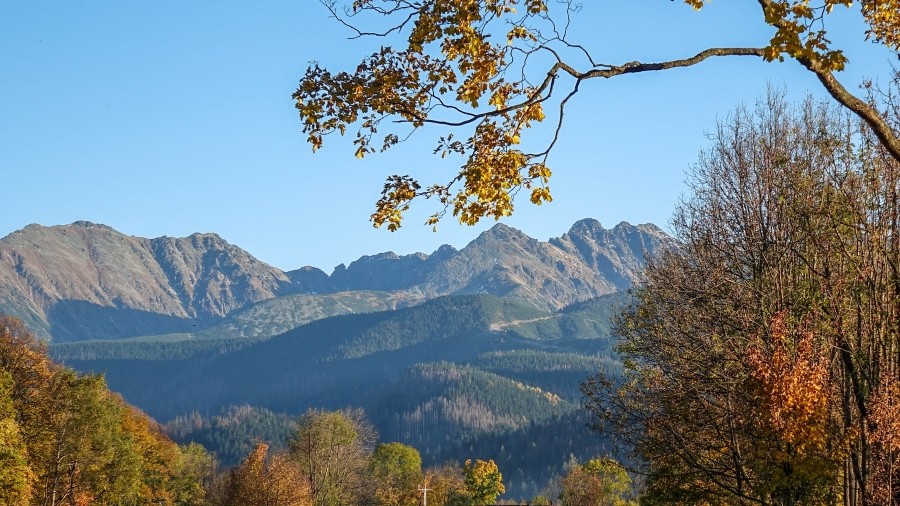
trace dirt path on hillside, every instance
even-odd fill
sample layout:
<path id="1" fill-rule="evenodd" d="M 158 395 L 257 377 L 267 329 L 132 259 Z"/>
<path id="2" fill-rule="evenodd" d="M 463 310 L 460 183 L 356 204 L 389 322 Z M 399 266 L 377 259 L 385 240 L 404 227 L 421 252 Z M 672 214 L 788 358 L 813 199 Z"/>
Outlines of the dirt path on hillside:
<path id="1" fill-rule="evenodd" d="M 550 316 L 538 317 L 538 318 L 515 320 L 507 322 L 493 323 L 491 324 L 490 329 L 492 331 L 499 331 L 507 328 L 513 326 L 535 322 L 555 318 L 551 314 Z"/>

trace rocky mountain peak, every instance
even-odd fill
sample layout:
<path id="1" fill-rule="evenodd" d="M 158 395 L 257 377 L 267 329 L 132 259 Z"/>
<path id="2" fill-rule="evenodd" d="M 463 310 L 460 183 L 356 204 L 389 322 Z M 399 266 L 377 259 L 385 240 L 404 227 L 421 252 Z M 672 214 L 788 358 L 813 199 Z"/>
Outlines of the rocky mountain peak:
<path id="1" fill-rule="evenodd" d="M 598 231 L 605 230 L 600 221 L 592 218 L 586 218 L 575 222 L 570 229 L 568 233 L 577 233 L 587 231 Z M 626 221 L 619 224 L 620 225 L 627 225 Z"/>
<path id="2" fill-rule="evenodd" d="M 489 229 L 483 232 L 472 242 L 474 243 L 496 241 L 511 241 L 516 242 L 534 240 L 519 230 L 502 223 L 498 223 Z"/>
<path id="3" fill-rule="evenodd" d="M 451 257 L 456 254 L 458 250 L 452 246 L 447 244 L 443 244 L 436 251 L 432 253 L 429 257 L 432 261 L 442 261 L 447 259 Z"/>
<path id="4" fill-rule="evenodd" d="M 196 233 L 183 238 L 163 237 L 148 239 L 124 235 L 109 227 L 85 221 L 54 227 L 30 225 L 0 240 L 0 311 L 19 316 L 39 335 L 56 340 L 105 339 L 175 332 L 191 332 L 261 300 L 297 293 L 312 295 L 348 291 L 404 292 L 400 299 L 418 301 L 448 294 L 485 293 L 516 298 L 545 309 L 559 309 L 572 303 L 628 288 L 640 280 L 647 258 L 672 245 L 672 240 L 654 225 L 619 224 L 607 230 L 597 220 L 586 219 L 576 222 L 566 234 L 545 243 L 503 223 L 496 224 L 460 250 L 445 244 L 431 254 L 417 253 L 403 255 L 391 252 L 363 256 L 348 265 L 338 265 L 330 276 L 315 267 L 307 267 L 286 273 L 258 260 L 214 233 Z"/>
<path id="5" fill-rule="evenodd" d="M 111 231 L 115 230 L 106 225 L 102 224 L 95 223 L 85 220 L 79 220 L 72 223 L 69 227 L 78 227 L 90 230 L 91 229 L 101 229 Z"/>

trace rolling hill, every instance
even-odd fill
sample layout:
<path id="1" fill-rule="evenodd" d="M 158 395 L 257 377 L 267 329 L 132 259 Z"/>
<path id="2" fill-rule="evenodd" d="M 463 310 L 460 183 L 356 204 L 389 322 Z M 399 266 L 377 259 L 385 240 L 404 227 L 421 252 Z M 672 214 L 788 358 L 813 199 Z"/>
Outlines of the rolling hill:
<path id="1" fill-rule="evenodd" d="M 58 356 L 77 370 L 103 372 L 111 388 L 159 420 L 169 420 L 176 439 L 210 444 L 228 460 L 236 459 L 253 438 L 263 437 L 278 443 L 289 430 L 290 420 L 310 407 L 326 408 L 363 407 L 386 441 L 399 441 L 419 447 L 427 464 L 493 455 L 513 464 L 532 491 L 560 467 L 570 453 L 586 458 L 602 450 L 602 443 L 587 430 L 580 408 L 579 384 L 590 375 L 602 371 L 615 376 L 622 370 L 613 353 L 608 316 L 629 298 L 620 292 L 552 312 L 519 301 L 486 294 L 443 296 L 415 306 L 385 311 L 335 316 L 313 321 L 261 342 L 232 339 L 130 344 L 177 346 L 214 342 L 218 346 L 171 359 L 152 352 L 144 358 L 130 350 L 128 357 L 103 355 L 86 360 Z M 524 461 L 523 453 L 510 452 L 509 441 L 518 441 L 535 462 Z M 72 343 L 50 347 L 55 353 L 91 343 Z M 244 343 L 238 348 L 221 348 L 222 343 Z M 92 343 L 125 347 L 127 342 Z M 77 356 L 90 356 L 86 347 Z M 545 458 L 535 457 L 538 446 Z M 523 445 L 529 438 L 536 446 Z"/>

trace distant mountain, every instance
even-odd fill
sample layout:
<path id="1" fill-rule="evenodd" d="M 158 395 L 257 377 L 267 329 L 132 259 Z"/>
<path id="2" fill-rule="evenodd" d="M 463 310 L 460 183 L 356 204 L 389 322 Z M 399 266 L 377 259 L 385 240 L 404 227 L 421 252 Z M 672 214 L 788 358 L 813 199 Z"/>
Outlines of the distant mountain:
<path id="1" fill-rule="evenodd" d="M 185 238 L 146 239 L 124 235 L 107 226 L 81 221 L 70 225 L 49 227 L 31 225 L 0 240 L 0 310 L 24 319 L 39 336 L 59 341 L 93 338 L 110 339 L 152 333 L 186 331 L 196 325 L 218 320 L 233 311 L 257 301 L 296 291 L 296 287 L 283 272 L 260 261 L 214 234 L 195 234 Z"/>
<path id="2" fill-rule="evenodd" d="M 146 239 L 124 235 L 108 227 L 85 222 L 55 227 L 29 226 L 0 240 L 0 311 L 20 316 L 40 335 L 51 340 L 50 353 L 80 371 L 104 372 L 111 388 L 158 419 L 172 421 L 168 430 L 180 441 L 198 440 L 236 461 L 258 437 L 283 444 L 291 418 L 309 408 L 363 407 L 384 438 L 416 445 L 428 464 L 475 457 L 496 459 L 521 496 L 534 495 L 572 454 L 582 459 L 601 454 L 603 442 L 586 429 L 578 384 L 600 370 L 614 377 L 621 375 L 610 316 L 630 299 L 624 291 L 640 281 L 646 261 L 675 243 L 655 226 L 622 223 L 608 230 L 595 220 L 581 220 L 560 237 L 541 242 L 500 223 L 459 250 L 447 245 L 430 254 L 398 255 L 390 252 L 363 257 L 328 274 L 312 266 L 284 273 L 213 234 L 195 234 L 185 238 Z"/>
<path id="3" fill-rule="evenodd" d="M 605 229 L 597 220 L 587 219 L 578 222 L 562 237 L 542 242 L 506 225 L 498 224 L 458 251 L 449 246 L 443 246 L 431 255 L 420 254 L 401 256 L 391 253 L 363 257 L 347 266 L 339 265 L 330 278 L 332 290 L 405 290 L 429 298 L 450 294 L 487 293 L 520 299 L 542 308 L 556 310 L 575 302 L 627 289 L 639 280 L 647 259 L 672 246 L 674 240 L 654 225 L 633 225 L 623 222 L 611 229 Z"/>
<path id="4" fill-rule="evenodd" d="M 38 336 L 56 342 L 183 334 L 179 339 L 241 337 L 263 339 L 318 318 L 361 311 L 392 309 L 451 294 L 487 293 L 522 300 L 542 309 L 557 310 L 572 303 L 626 289 L 639 279 L 646 260 L 672 244 L 672 239 L 655 226 L 621 223 L 608 231 L 595 220 L 580 220 L 562 237 L 544 243 L 499 223 L 460 250 L 446 245 L 431 254 L 398 255 L 391 252 L 362 257 L 346 266 L 338 265 L 330 276 L 313 266 L 285 272 L 264 263 L 214 234 L 194 234 L 188 237 L 147 239 L 125 235 L 106 226 L 82 221 L 70 225 L 49 227 L 31 225 L 0 240 L 0 311 L 22 318 Z"/>

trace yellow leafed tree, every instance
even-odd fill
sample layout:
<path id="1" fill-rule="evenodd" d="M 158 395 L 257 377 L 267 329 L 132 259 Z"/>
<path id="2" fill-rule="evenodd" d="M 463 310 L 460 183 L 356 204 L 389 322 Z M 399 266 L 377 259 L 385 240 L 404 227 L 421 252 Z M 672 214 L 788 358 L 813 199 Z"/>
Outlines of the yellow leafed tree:
<path id="1" fill-rule="evenodd" d="M 746 22 L 769 25 L 772 35 L 768 43 L 755 47 L 712 47 L 680 59 L 658 62 L 641 61 L 641 54 L 624 63 L 604 63 L 589 49 L 589 41 L 569 40 L 567 28 L 578 7 L 573 1 L 549 2 L 542 0 L 356 0 L 346 3 L 322 0 L 338 21 L 350 28 L 355 36 L 401 37 L 403 48 L 382 46 L 349 71 L 333 72 L 314 63 L 307 70 L 293 96 L 309 143 L 315 151 L 329 134 L 355 130 L 353 143 L 357 158 L 392 147 L 409 134 L 397 130 L 397 121 L 413 130 L 428 124 L 447 129 L 435 143 L 435 154 L 463 156 L 459 172 L 428 186 L 407 175 L 389 176 L 371 218 L 374 224 L 396 230 L 411 202 L 419 197 L 436 199 L 441 205 L 426 223 L 435 224 L 449 211 L 463 223 L 473 224 L 485 217 L 499 218 L 513 213 L 513 197 L 523 190 L 534 205 L 550 201 L 548 155 L 555 144 L 569 99 L 580 91 L 585 81 L 696 65 L 713 57 L 753 57 L 768 60 L 794 59 L 815 75 L 832 97 L 863 119 L 893 158 L 900 159 L 900 139 L 897 132 L 873 104 L 852 94 L 834 77 L 848 62 L 842 50 L 832 46 L 827 28 L 834 10 L 851 8 L 851 0 L 757 0 L 759 16 Z M 869 27 L 865 37 L 896 52 L 900 46 L 900 0 L 864 0 L 859 12 Z M 530 127 L 545 120 L 550 110 L 556 124 L 555 133 L 535 149 L 523 149 L 522 138 Z M 684 0 L 691 8 L 703 9 L 706 0 Z M 368 24 L 384 27 L 378 32 L 365 29 Z"/>

